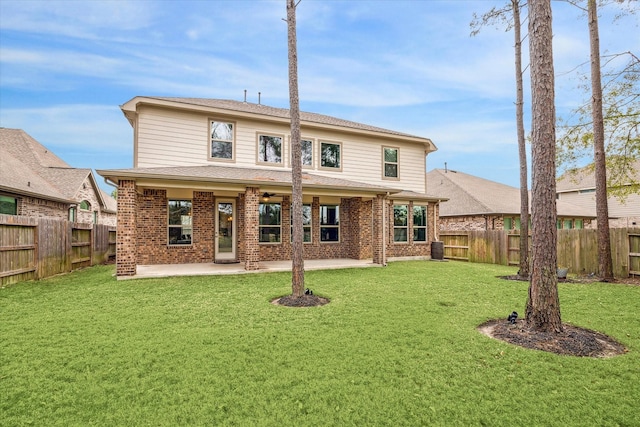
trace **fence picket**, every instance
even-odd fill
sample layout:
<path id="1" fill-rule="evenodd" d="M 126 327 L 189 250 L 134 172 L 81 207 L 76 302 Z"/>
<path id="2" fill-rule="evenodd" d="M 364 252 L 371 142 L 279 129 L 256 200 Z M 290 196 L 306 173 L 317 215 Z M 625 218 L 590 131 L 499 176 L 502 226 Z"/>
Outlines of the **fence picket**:
<path id="1" fill-rule="evenodd" d="M 501 230 L 441 232 L 439 237 L 444 244 L 444 258 L 474 262 L 507 265 L 519 265 L 519 249 L 520 234 Z M 598 274 L 597 230 L 587 229 L 573 229 L 571 230 L 558 230 L 557 240 L 558 266 L 569 268 L 570 273 L 581 274 Z M 610 232 L 614 273 L 616 277 L 627 277 L 631 274 L 640 276 L 640 229 L 612 228 Z"/>
<path id="2" fill-rule="evenodd" d="M 7 215 L 0 215 L 0 287 L 26 280 L 40 279 L 82 267 L 106 262 L 110 257 L 115 255 L 115 227 L 97 224 L 80 224 L 52 218 L 37 218 Z"/>

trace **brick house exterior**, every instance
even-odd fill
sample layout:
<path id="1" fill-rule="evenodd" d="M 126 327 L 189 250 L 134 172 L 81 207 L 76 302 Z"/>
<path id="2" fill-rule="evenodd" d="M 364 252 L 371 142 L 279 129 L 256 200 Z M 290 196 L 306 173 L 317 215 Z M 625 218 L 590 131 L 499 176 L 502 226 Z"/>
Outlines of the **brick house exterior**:
<path id="1" fill-rule="evenodd" d="M 0 147 L 2 154 L 0 161 L 0 213 L 36 217 L 46 217 L 70 220 L 79 223 L 95 223 L 116 226 L 116 201 L 98 187 L 91 169 L 83 169 L 73 168 L 21 129 L 0 128 Z"/>
<path id="2" fill-rule="evenodd" d="M 453 170 L 443 169 L 435 169 L 427 172 L 427 179 L 430 186 L 430 191 L 435 191 L 449 199 L 440 205 L 439 228 L 441 232 L 458 231 L 491 230 L 499 230 L 516 231 L 520 229 L 520 189 Z M 557 210 L 558 228 L 589 228 L 594 217 L 589 211 L 581 207 L 558 200 L 556 204 Z"/>
<path id="3" fill-rule="evenodd" d="M 99 174 L 118 186 L 117 276 L 136 275 L 136 265 L 202 263 L 243 263 L 245 270 L 257 270 L 261 261 L 291 260 L 292 255 L 291 232 L 291 171 L 288 110 L 243 102 L 209 99 L 136 97 L 121 107 L 134 129 L 134 167 L 130 169 L 98 170 Z M 369 259 L 381 265 L 393 257 L 430 257 L 430 243 L 437 239 L 438 204 L 443 198 L 425 194 L 425 157 L 437 147 L 428 139 L 312 113 L 302 113 L 301 131 L 308 149 L 303 169 L 303 193 L 305 238 L 304 259 Z M 222 123 L 224 132 L 218 132 Z"/>

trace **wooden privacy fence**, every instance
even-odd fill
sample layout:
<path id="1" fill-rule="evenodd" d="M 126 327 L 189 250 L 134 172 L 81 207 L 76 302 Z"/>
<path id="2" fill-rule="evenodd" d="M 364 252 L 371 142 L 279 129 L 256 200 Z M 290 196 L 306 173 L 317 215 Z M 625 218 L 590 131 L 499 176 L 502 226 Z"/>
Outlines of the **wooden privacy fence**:
<path id="1" fill-rule="evenodd" d="M 108 261 L 110 257 L 115 256 L 116 228 L 112 226 L 93 224 L 81 224 L 53 218 L 39 218 L 5 215 L 0 215 L 0 287 L 21 281 L 39 279 Z"/>
<path id="2" fill-rule="evenodd" d="M 519 254 L 520 235 L 501 230 L 475 231 L 441 232 L 440 239 L 444 245 L 444 258 L 474 262 L 518 266 L 520 258 Z M 558 230 L 557 248 L 558 260 L 558 266 L 568 268 L 570 273 L 583 274 L 598 273 L 597 229 L 573 229 L 571 230 Z M 618 228 L 611 228 L 610 235 L 614 276 L 627 278 L 630 275 L 640 275 L 640 229 Z"/>

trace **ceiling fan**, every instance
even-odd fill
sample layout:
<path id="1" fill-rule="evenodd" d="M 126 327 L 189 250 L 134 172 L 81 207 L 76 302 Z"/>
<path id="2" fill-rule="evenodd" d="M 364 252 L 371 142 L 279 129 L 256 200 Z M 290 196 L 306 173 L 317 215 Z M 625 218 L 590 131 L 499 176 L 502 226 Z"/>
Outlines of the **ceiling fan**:
<path id="1" fill-rule="evenodd" d="M 270 199 L 272 197 L 276 195 L 275 193 L 271 193 L 265 192 L 261 197 L 264 202 L 268 202 Z"/>

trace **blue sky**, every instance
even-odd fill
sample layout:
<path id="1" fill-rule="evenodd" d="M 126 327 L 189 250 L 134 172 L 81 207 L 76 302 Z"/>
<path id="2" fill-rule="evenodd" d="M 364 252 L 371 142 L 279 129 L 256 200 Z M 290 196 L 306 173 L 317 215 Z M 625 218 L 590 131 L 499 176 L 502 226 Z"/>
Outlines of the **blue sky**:
<path id="1" fill-rule="evenodd" d="M 23 129 L 74 167 L 101 169 L 132 167 L 133 131 L 118 107 L 135 96 L 203 97 L 242 100 L 247 89 L 247 101 L 256 102 L 260 91 L 262 104 L 288 108 L 287 40 L 285 0 L 145 1 L 66 1 L 0 0 L 0 127 Z M 513 33 L 487 26 L 476 37 L 469 37 L 471 16 L 505 4 L 507 0 L 302 0 L 297 11 L 300 103 L 301 109 L 431 138 L 440 150 L 427 157 L 427 169 L 447 167 L 518 187 L 519 173 L 515 123 L 515 91 Z M 578 87 L 577 67 L 588 73 L 589 45 L 586 15 L 564 2 L 553 2 L 554 48 L 557 114 L 561 117 L 588 98 Z M 640 56 L 639 15 L 613 20 L 620 7 L 615 4 L 601 10 L 600 29 L 602 53 L 631 51 Z M 529 102 L 529 72 L 525 74 L 525 105 Z M 525 129 L 530 130 L 530 113 L 525 109 Z M 523 46 L 525 67 L 528 62 L 528 41 Z"/>

